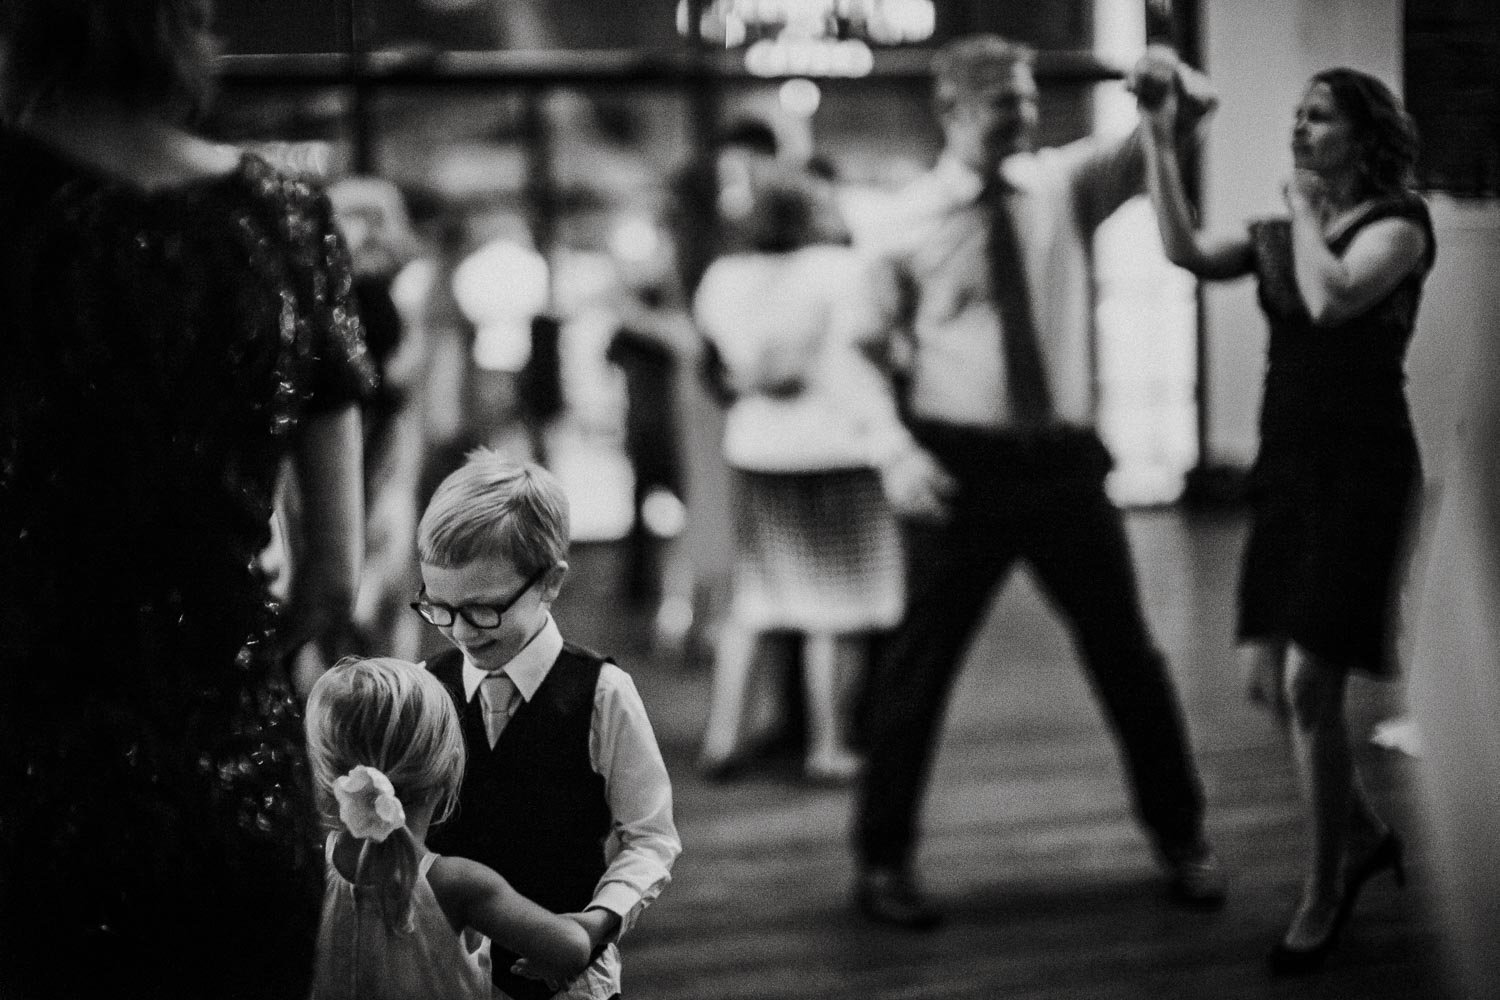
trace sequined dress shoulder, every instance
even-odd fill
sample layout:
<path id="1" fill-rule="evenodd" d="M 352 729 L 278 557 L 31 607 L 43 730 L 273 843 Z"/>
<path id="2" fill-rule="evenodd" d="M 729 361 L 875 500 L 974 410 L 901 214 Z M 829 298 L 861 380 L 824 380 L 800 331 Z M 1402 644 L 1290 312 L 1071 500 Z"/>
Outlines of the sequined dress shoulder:
<path id="1" fill-rule="evenodd" d="M 156 940 L 194 940 L 198 905 L 260 913 L 243 903 L 250 886 L 279 885 L 288 929 L 317 921 L 318 845 L 298 715 L 284 669 L 271 652 L 277 610 L 256 561 L 267 542 L 278 471 L 309 417 L 366 399 L 374 378 L 352 299 L 349 263 L 323 194 L 247 153 L 233 172 L 147 193 L 76 163 L 18 133 L 0 129 L 0 578 L 0 731 L 8 734 L 0 754 L 0 858 L 11 901 L 44 884 L 42 908 L 17 929 L 8 900 L 0 933 L 74 924 L 83 938 L 138 955 Z M 168 859 L 140 845 L 172 844 Z"/>

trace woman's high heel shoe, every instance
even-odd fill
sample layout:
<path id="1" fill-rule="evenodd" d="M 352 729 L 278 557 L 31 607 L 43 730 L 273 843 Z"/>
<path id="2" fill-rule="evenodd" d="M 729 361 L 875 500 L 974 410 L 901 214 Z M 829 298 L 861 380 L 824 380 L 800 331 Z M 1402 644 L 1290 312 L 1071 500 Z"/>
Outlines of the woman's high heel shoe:
<path id="1" fill-rule="evenodd" d="M 1389 830 L 1366 859 L 1346 876 L 1343 898 L 1336 915 L 1322 941 L 1310 948 L 1293 948 L 1281 940 L 1274 946 L 1268 958 L 1272 972 L 1281 975 L 1296 975 L 1310 973 L 1319 970 L 1336 946 L 1340 933 L 1352 914 L 1360 892 L 1368 880 L 1383 870 L 1390 869 L 1399 888 L 1405 886 L 1404 842 L 1395 831 Z"/>
<path id="2" fill-rule="evenodd" d="M 1344 925 L 1352 912 L 1351 898 L 1346 893 L 1322 941 L 1309 948 L 1298 948 L 1288 945 L 1284 939 L 1277 942 L 1268 956 L 1270 970 L 1277 975 L 1300 975 L 1312 973 L 1320 969 L 1336 946 Z"/>

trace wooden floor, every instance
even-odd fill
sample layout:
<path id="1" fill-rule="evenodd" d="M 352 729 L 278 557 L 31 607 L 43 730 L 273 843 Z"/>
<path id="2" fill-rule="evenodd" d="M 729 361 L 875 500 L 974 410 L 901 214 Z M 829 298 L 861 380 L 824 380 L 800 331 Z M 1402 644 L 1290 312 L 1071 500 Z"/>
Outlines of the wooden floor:
<path id="1" fill-rule="evenodd" d="M 575 550 L 573 579 L 556 611 L 565 633 L 616 655 L 636 678 L 654 720 L 675 784 L 677 820 L 685 847 L 672 884 L 624 943 L 625 995 L 630 1000 L 917 998 L 1052 1000 L 1088 998 L 1331 998 L 1449 1000 L 1459 995 L 1447 973 L 1424 872 L 1430 870 L 1415 813 L 1411 759 L 1360 740 L 1359 758 L 1373 796 L 1410 842 L 1412 881 L 1399 892 L 1387 876 L 1371 884 L 1339 950 L 1321 974 L 1298 982 L 1272 979 L 1263 961 L 1293 902 L 1304 828 L 1280 731 L 1242 702 L 1230 649 L 1232 593 L 1243 526 L 1237 517 L 1153 511 L 1131 513 L 1129 526 L 1151 621 L 1179 684 L 1210 805 L 1207 821 L 1230 874 L 1230 902 L 1215 914 L 1183 912 L 1165 898 L 1145 841 L 1129 815 L 1119 765 L 1063 634 L 1023 573 L 1001 593 L 970 657 L 952 706 L 927 806 L 920 872 L 950 917 L 942 930 L 924 935 L 872 927 L 850 910 L 849 792 L 802 787 L 789 766 L 771 767 L 732 785 L 708 785 L 691 769 L 707 701 L 708 665 L 651 656 L 641 613 L 622 613 L 616 555 L 604 546 Z M 1355 682 L 1350 700 L 1359 734 L 1400 709 L 1400 687 Z"/>

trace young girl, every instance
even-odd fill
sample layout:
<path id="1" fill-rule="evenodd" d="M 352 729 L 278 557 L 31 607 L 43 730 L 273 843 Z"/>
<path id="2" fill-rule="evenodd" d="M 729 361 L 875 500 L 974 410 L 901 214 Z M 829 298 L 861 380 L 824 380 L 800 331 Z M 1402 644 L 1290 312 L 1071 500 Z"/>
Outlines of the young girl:
<path id="1" fill-rule="evenodd" d="M 423 668 L 398 659 L 342 660 L 316 682 L 307 705 L 306 730 L 320 808 L 329 826 L 325 891 L 318 945 L 314 995 L 318 1000 L 441 997 L 451 1000 L 491 997 L 490 938 L 527 957 L 531 975 L 561 982 L 579 974 L 589 962 L 591 944 L 583 925 L 569 915 L 555 915 L 521 896 L 494 870 L 465 858 L 437 856 L 424 847 L 429 826 L 446 818 L 456 800 L 466 761 L 458 715 L 441 683 Z"/>

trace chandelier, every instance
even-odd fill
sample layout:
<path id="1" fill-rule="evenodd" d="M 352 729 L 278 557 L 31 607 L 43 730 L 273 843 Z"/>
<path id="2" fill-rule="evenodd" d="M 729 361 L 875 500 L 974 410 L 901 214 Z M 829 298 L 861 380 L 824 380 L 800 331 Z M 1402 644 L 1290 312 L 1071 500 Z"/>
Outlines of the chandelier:
<path id="1" fill-rule="evenodd" d="M 732 48 L 746 45 L 745 68 L 758 76 L 861 76 L 869 73 L 874 63 L 870 45 L 888 46 L 923 41 L 931 37 L 935 26 L 934 0 L 708 0 L 702 5 L 699 33 L 703 39 Z M 689 35 L 691 14 L 688 0 L 679 0 L 676 23 L 680 34 Z"/>

